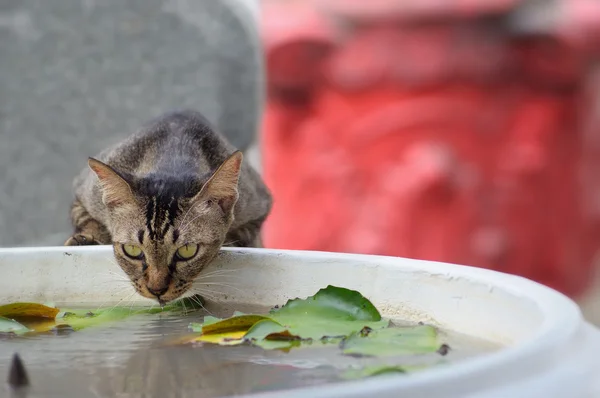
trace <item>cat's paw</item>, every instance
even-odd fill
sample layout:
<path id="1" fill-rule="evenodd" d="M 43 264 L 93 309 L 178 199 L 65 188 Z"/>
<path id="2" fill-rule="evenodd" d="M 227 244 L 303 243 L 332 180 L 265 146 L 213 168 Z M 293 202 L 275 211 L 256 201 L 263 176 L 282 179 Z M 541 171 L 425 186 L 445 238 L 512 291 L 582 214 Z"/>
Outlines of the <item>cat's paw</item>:
<path id="1" fill-rule="evenodd" d="M 65 242 L 64 246 L 73 246 L 94 245 L 100 245 L 100 243 L 91 236 L 86 234 L 76 234 L 72 236 Z"/>

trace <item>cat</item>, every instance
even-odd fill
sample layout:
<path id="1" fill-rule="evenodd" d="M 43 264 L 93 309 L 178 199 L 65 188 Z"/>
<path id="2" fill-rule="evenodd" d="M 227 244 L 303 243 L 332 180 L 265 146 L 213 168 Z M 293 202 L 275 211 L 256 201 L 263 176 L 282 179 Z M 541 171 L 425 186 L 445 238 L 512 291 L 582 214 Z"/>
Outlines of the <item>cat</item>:
<path id="1" fill-rule="evenodd" d="M 119 265 L 128 276 L 137 292 L 145 297 L 157 300 L 161 305 L 179 298 L 187 291 L 205 266 L 214 259 L 222 246 L 251 247 L 262 247 L 261 228 L 272 207 L 272 196 L 258 173 L 243 161 L 243 155 L 215 130 L 201 113 L 191 110 L 184 110 L 167 113 L 149 122 L 139 131 L 123 141 L 88 159 L 88 166 L 75 179 L 73 184 L 75 196 L 70 211 L 74 232 L 64 245 L 111 245 Z"/>

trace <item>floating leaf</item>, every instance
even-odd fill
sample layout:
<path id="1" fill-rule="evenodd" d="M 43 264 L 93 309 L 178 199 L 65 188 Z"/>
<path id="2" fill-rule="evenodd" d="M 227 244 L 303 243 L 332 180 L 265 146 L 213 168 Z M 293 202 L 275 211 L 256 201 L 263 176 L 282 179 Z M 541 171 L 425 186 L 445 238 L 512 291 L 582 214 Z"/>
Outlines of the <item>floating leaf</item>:
<path id="1" fill-rule="evenodd" d="M 124 319 L 130 316 L 133 310 L 122 308 L 116 308 L 108 310 L 95 312 L 84 310 L 68 310 L 58 316 L 56 320 L 57 324 L 69 325 L 75 330 L 80 330 L 88 327 L 95 326 Z"/>
<path id="2" fill-rule="evenodd" d="M 19 319 L 20 323 L 27 327 L 31 333 L 43 333 L 48 332 L 54 329 L 57 325 L 55 319 L 41 318 L 22 318 L 24 319 Z"/>
<path id="3" fill-rule="evenodd" d="M 407 368 L 403 366 L 395 365 L 382 365 L 380 366 L 375 366 L 367 367 L 360 369 L 354 369 L 346 371 L 342 374 L 342 378 L 349 379 L 358 379 L 375 376 L 387 374 L 402 374 L 407 373 Z"/>
<path id="4" fill-rule="evenodd" d="M 224 334 L 235 331 L 248 331 L 244 338 L 266 349 L 286 347 L 299 344 L 289 342 L 299 340 L 322 340 L 323 343 L 336 342 L 335 338 L 342 338 L 348 336 L 365 328 L 374 329 L 380 329 L 389 326 L 389 320 L 381 320 L 381 315 L 371 302 L 362 296 L 359 292 L 343 288 L 330 286 L 320 290 L 316 294 L 305 299 L 298 299 L 289 300 L 283 307 L 271 310 L 268 315 L 235 315 L 240 313 L 236 312 L 233 317 L 221 320 L 206 317 L 202 325 L 194 324 L 189 325 L 195 331 L 200 331 L 204 334 Z M 275 344 L 275 340 L 280 342 Z"/>
<path id="5" fill-rule="evenodd" d="M 303 339 L 321 339 L 325 337 L 340 337 L 347 336 L 364 328 L 379 329 L 389 326 L 389 320 L 382 320 L 379 312 L 372 303 L 357 291 L 331 286 L 319 290 L 316 294 L 305 299 L 299 299 L 289 300 L 283 307 L 270 311 L 270 318 L 288 329 L 290 333 Z"/>
<path id="6" fill-rule="evenodd" d="M 143 307 L 131 308 L 117 307 L 102 309 L 96 311 L 82 310 L 58 309 L 53 306 L 34 303 L 22 302 L 12 303 L 0 306 L 0 319 L 4 319 L 0 323 L 0 334 L 4 329 L 19 334 L 43 333 L 51 331 L 61 335 L 66 331 L 78 330 L 89 327 L 121 320 L 133 315 L 144 314 L 152 314 L 171 311 L 176 312 L 181 310 L 186 311 L 193 309 L 203 308 L 203 299 L 199 296 L 191 296 L 174 301 L 163 308 Z"/>
<path id="7" fill-rule="evenodd" d="M 112 307 L 95 310 L 94 311 L 78 309 L 63 309 L 56 317 L 57 324 L 68 324 L 75 330 L 80 330 L 85 328 L 107 324 L 125 319 L 134 315 L 163 313 L 176 311 L 200 307 L 198 303 L 199 299 L 192 296 L 177 300 L 167 305 L 163 308 L 157 307 Z"/>
<path id="8" fill-rule="evenodd" d="M 429 353 L 435 353 L 440 347 L 437 336 L 437 332 L 434 327 L 425 325 L 410 327 L 396 327 L 377 330 L 373 330 L 368 333 L 354 333 L 343 342 L 343 354 L 350 355 L 373 356 L 392 356 L 409 355 Z"/>
<path id="9" fill-rule="evenodd" d="M 365 327 L 369 327 L 373 329 L 379 329 L 388 327 L 389 321 L 385 320 L 370 322 L 365 321 L 347 320 L 325 317 L 324 315 L 302 316 L 296 317 L 291 314 L 284 316 L 271 316 L 273 320 L 281 324 L 293 335 L 303 339 L 308 339 L 317 340 L 331 338 L 338 338 L 347 336 L 360 330 Z"/>
<path id="10" fill-rule="evenodd" d="M 11 318 L 47 318 L 54 319 L 59 312 L 59 309 L 41 304 L 20 302 L 0 306 L 0 316 Z"/>
<path id="11" fill-rule="evenodd" d="M 0 333 L 8 333 L 21 334 L 29 332 L 29 330 L 27 327 L 16 321 L 5 317 L 0 317 Z"/>
<path id="12" fill-rule="evenodd" d="M 357 291 L 333 286 L 330 285 L 325 288 L 319 290 L 316 294 L 305 299 L 298 299 L 289 300 L 282 308 L 271 310 L 270 315 L 276 315 L 279 317 L 289 315 L 296 317 L 300 316 L 323 317 L 342 319 L 346 320 L 375 321 L 381 321 L 381 315 L 374 305 Z"/>
<path id="13" fill-rule="evenodd" d="M 287 351 L 292 348 L 301 346 L 302 342 L 299 340 L 276 340 L 264 339 L 253 342 L 253 345 L 260 347 L 266 350 L 278 350 Z"/>
<path id="14" fill-rule="evenodd" d="M 198 336 L 191 340 L 193 342 L 203 342 L 222 345 L 236 345 L 244 343 L 244 336 L 246 333 L 245 329 L 241 331 L 234 331 L 222 333 L 202 334 Z"/>
<path id="15" fill-rule="evenodd" d="M 202 327 L 205 325 L 209 325 L 224 320 L 221 318 L 219 318 L 211 316 L 205 316 L 202 323 L 194 322 L 190 323 L 188 328 L 195 332 L 202 332 Z"/>
<path id="16" fill-rule="evenodd" d="M 202 325 L 202 334 L 223 333 L 237 331 L 248 331 L 255 323 L 268 318 L 263 315 L 242 315 L 240 316 L 236 316 L 212 323 Z"/>
<path id="17" fill-rule="evenodd" d="M 260 340 L 266 338 L 270 335 L 275 334 L 280 334 L 286 331 L 285 327 L 271 319 L 263 319 L 253 325 L 247 332 L 244 337 L 248 340 Z"/>
<path id="18" fill-rule="evenodd" d="M 277 349 L 288 349 L 295 346 L 299 346 L 300 342 L 298 337 L 294 336 L 282 325 L 270 319 L 265 319 L 258 322 L 248 331 L 244 337 L 244 340 L 249 341 L 254 345 L 259 346 L 266 350 Z"/>

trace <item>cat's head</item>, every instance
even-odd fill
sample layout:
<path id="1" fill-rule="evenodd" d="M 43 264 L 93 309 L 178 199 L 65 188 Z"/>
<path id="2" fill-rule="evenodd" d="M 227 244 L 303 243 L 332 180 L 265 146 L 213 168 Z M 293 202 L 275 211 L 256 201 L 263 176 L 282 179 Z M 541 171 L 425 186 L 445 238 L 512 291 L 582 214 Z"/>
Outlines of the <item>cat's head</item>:
<path id="1" fill-rule="evenodd" d="M 194 280 L 202 270 L 217 254 L 223 243 L 234 217 L 234 207 L 238 199 L 238 183 L 242 159 L 242 153 L 237 151 L 228 158 L 211 174 L 203 178 L 179 176 L 149 176 L 138 178 L 126 175 L 97 160 L 90 158 L 88 163 L 99 179 L 103 202 L 108 209 L 111 221 L 109 230 L 112 236 L 115 256 L 120 266 L 129 277 L 137 292 L 143 296 L 158 300 L 161 304 L 178 298 L 190 288 Z"/>

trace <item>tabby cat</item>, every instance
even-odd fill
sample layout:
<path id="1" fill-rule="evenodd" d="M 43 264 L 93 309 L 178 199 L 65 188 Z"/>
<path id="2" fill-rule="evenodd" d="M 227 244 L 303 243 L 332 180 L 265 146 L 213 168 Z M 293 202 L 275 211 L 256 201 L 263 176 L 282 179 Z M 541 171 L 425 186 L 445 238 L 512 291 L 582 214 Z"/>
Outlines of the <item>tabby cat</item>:
<path id="1" fill-rule="evenodd" d="M 74 181 L 75 198 L 70 209 L 74 233 L 64 245 L 99 245 L 112 244 L 118 264 L 128 276 L 138 293 L 163 304 L 179 297 L 187 291 L 205 266 L 213 260 L 222 246 L 258 247 L 262 245 L 260 235 L 261 227 L 271 208 L 271 195 L 258 173 L 244 162 L 241 152 L 236 150 L 212 128 L 206 119 L 198 112 L 187 110 L 166 114 L 150 122 L 139 131 L 122 142 L 102 152 L 95 158 L 89 158 L 88 165 Z"/>

